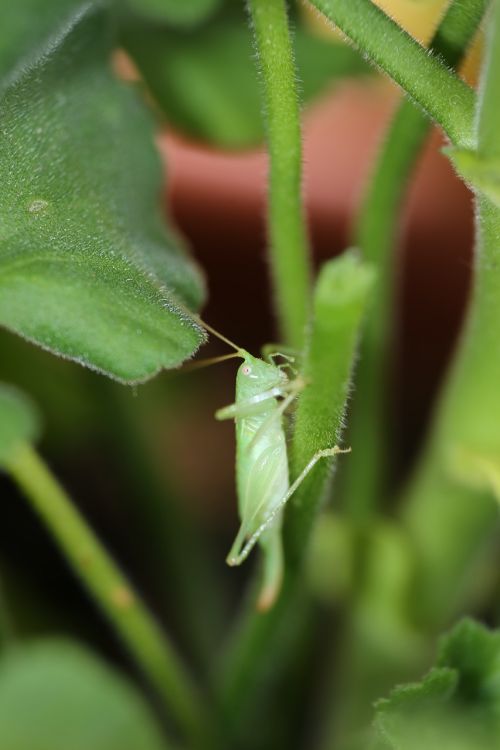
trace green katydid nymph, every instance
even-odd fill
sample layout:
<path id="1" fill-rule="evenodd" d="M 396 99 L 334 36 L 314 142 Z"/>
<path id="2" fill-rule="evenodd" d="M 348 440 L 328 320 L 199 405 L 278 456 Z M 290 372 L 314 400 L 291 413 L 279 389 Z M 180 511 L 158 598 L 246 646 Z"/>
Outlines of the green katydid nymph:
<path id="1" fill-rule="evenodd" d="M 281 536 L 282 517 L 284 506 L 320 458 L 350 451 L 335 446 L 319 451 L 313 456 L 297 479 L 290 485 L 287 449 L 283 418 L 284 413 L 306 384 L 302 377 L 289 378 L 285 371 L 289 364 L 275 364 L 278 353 L 269 355 L 268 361 L 253 356 L 200 320 L 205 328 L 234 349 L 236 353 L 211 360 L 215 362 L 234 357 L 241 357 L 243 361 L 237 372 L 235 403 L 216 411 L 217 420 L 234 419 L 236 426 L 236 470 L 238 507 L 241 525 L 226 561 L 231 566 L 241 565 L 258 541 L 264 555 L 263 581 L 257 607 L 262 610 L 268 609 L 275 601 L 280 589 L 283 576 L 283 552 Z"/>

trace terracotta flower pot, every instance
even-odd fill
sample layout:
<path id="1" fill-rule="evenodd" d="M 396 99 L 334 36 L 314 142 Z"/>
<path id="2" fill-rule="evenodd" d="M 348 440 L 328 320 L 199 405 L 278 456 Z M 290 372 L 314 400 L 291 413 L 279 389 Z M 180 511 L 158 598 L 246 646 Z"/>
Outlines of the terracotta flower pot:
<path id="1" fill-rule="evenodd" d="M 470 193 L 455 176 L 446 158 L 440 153 L 441 137 L 434 131 L 420 161 L 402 219 L 396 323 L 395 380 L 399 430 L 409 452 L 424 428 L 431 403 L 454 343 L 464 310 L 470 274 L 472 238 L 472 206 Z M 159 145 L 169 167 L 169 207 L 207 275 L 210 295 L 206 318 L 235 340 L 254 349 L 274 336 L 265 246 L 265 189 L 267 159 L 263 150 L 240 153 L 223 153 L 185 140 L 172 133 L 164 131 Z M 342 251 L 351 242 L 353 224 L 380 142 L 400 95 L 391 84 L 378 79 L 345 83 L 304 112 L 304 190 L 315 260 L 320 262 Z"/>

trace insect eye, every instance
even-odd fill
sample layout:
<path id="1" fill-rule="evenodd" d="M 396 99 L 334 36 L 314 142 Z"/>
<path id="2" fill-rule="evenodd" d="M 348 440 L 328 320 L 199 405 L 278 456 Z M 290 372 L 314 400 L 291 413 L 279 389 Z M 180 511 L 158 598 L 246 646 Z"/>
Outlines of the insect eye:
<path id="1" fill-rule="evenodd" d="M 245 375 L 249 375 L 251 373 L 251 369 L 248 365 L 244 365 L 242 369 L 242 373 Z"/>

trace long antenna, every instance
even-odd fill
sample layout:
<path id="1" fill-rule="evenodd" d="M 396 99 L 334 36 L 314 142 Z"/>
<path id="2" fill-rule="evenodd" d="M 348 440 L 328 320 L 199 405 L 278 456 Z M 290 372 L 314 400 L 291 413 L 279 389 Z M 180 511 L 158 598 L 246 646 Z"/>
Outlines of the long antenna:
<path id="1" fill-rule="evenodd" d="M 225 355 L 219 356 L 192 361 L 184 364 L 182 368 L 182 372 L 187 372 L 222 362 L 228 360 L 236 358 L 240 356 L 239 352 L 236 352 Z"/>
<path id="2" fill-rule="evenodd" d="M 194 316 L 198 323 L 207 330 L 207 331 L 215 336 L 234 349 L 238 352 L 243 352 L 242 348 L 233 343 L 233 342 L 217 331 L 204 321 L 198 316 Z"/>

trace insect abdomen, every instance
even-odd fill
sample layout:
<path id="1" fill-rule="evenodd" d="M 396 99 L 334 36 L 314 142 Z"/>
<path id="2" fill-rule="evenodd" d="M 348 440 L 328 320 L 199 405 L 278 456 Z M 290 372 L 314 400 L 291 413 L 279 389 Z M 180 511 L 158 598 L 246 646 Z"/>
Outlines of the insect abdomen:
<path id="1" fill-rule="evenodd" d="M 266 519 L 288 490 L 289 482 L 286 442 L 281 420 L 273 421 L 258 434 L 259 430 L 276 408 L 276 403 L 273 398 L 273 405 L 270 410 L 256 416 L 237 420 L 237 482 L 240 517 L 243 524 L 248 526 L 247 536 L 251 535 Z"/>

